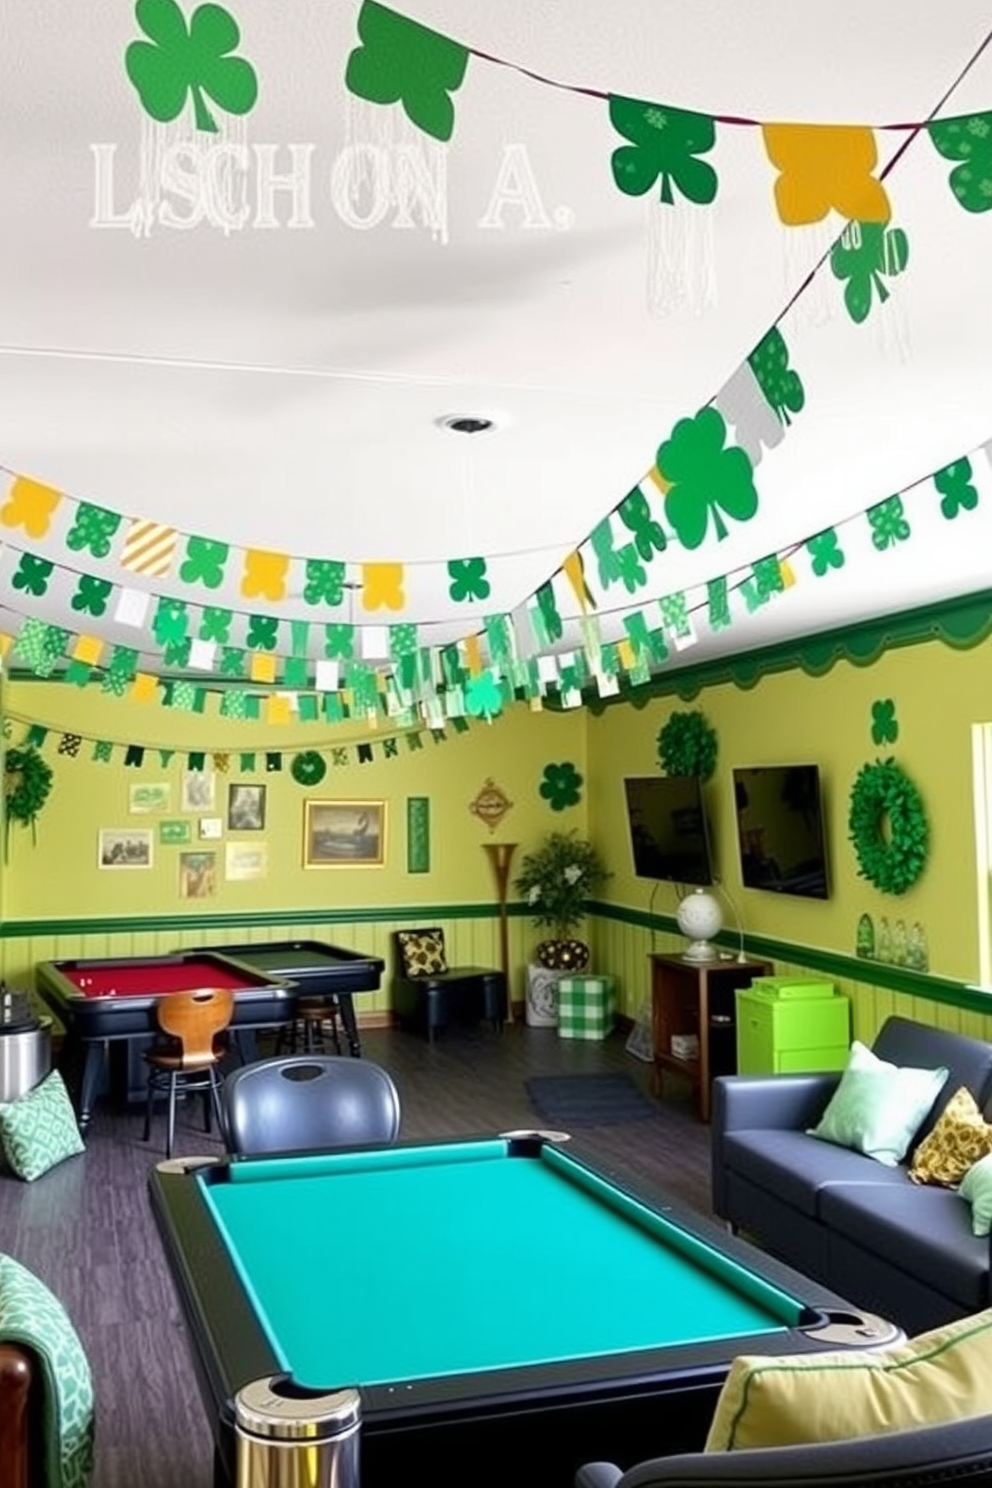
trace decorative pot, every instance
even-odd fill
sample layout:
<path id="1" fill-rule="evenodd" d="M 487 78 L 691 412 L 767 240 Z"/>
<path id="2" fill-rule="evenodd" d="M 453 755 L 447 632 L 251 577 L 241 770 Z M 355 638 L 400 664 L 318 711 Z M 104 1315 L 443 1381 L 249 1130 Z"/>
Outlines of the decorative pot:
<path id="1" fill-rule="evenodd" d="M 536 949 L 537 961 L 547 969 L 558 970 L 579 971 L 586 967 L 589 961 L 589 947 L 583 942 L 576 939 L 553 938 L 541 942 Z"/>

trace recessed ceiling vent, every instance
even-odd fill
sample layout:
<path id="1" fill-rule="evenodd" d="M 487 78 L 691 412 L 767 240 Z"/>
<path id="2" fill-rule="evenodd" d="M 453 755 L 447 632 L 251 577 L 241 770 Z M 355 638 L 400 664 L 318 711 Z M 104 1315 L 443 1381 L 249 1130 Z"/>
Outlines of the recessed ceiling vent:
<path id="1" fill-rule="evenodd" d="M 471 415 L 450 415 L 442 418 L 437 421 L 440 427 L 450 431 L 462 434 L 474 435 L 490 431 L 496 427 L 495 421 L 491 418 L 485 416 Z"/>

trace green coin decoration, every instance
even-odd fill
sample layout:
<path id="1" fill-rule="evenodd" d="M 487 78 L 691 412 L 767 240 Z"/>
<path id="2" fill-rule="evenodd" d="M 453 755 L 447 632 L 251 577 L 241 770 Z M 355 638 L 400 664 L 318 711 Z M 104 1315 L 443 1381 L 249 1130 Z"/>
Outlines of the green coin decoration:
<path id="1" fill-rule="evenodd" d="M 859 864 L 858 872 L 883 893 L 901 895 L 916 883 L 925 868 L 929 846 L 929 829 L 921 798 L 916 786 L 892 758 L 862 766 L 851 792 L 848 826 Z"/>
<path id="2" fill-rule="evenodd" d="M 714 774 L 718 748 L 716 732 L 700 711 L 674 713 L 659 732 L 657 739 L 659 760 L 666 774 L 672 776 L 694 776 L 706 781 Z"/>
<path id="3" fill-rule="evenodd" d="M 317 751 L 306 751 L 294 756 L 290 767 L 293 779 L 300 785 L 306 787 L 311 787 L 320 783 L 326 774 L 327 766 L 322 756 Z"/>

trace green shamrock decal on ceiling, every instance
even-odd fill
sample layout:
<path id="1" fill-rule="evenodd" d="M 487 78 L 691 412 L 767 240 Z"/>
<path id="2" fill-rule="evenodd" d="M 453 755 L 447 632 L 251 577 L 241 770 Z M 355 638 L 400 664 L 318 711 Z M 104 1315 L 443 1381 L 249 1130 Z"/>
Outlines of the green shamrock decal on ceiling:
<path id="1" fill-rule="evenodd" d="M 584 779 L 571 762 L 565 762 L 561 764 L 548 764 L 544 769 L 542 782 L 539 788 L 539 795 L 550 804 L 551 810 L 560 811 L 578 804 L 581 798 L 581 787 Z"/>
<path id="2" fill-rule="evenodd" d="M 307 559 L 305 565 L 306 583 L 303 593 L 304 602 L 310 605 L 326 604 L 336 606 L 342 603 L 344 596 L 346 571 L 344 563 L 336 560 L 321 560 Z"/>
<path id="3" fill-rule="evenodd" d="M 965 457 L 953 462 L 935 474 L 933 478 L 935 487 L 942 496 L 940 507 L 941 514 L 947 520 L 953 520 L 960 512 L 973 510 L 977 507 L 979 499 L 978 492 L 972 483 L 973 474 L 970 461 Z"/>
<path id="4" fill-rule="evenodd" d="M 488 669 L 468 681 L 465 691 L 465 702 L 468 713 L 475 717 L 493 718 L 502 711 L 504 700 L 503 690 L 498 679 L 492 671 Z"/>
<path id="5" fill-rule="evenodd" d="M 66 535 L 66 546 L 76 552 L 89 550 L 95 558 L 105 558 L 110 552 L 111 540 L 117 531 L 122 519 L 120 515 L 85 502 L 77 507 L 74 523 Z"/>
<path id="6" fill-rule="evenodd" d="M 50 579 L 54 571 L 54 562 L 26 553 L 21 555 L 18 567 L 11 581 L 14 588 L 35 597 L 41 597 L 46 594 Z"/>
<path id="7" fill-rule="evenodd" d="M 935 121 L 928 126 L 930 138 L 937 151 L 945 158 L 962 162 L 950 172 L 949 181 L 953 194 L 964 209 L 971 212 L 984 212 L 992 208 L 992 111 L 973 115 Z"/>
<path id="8" fill-rule="evenodd" d="M 113 586 L 111 582 L 91 575 L 79 575 L 76 592 L 71 601 L 71 608 L 77 612 L 98 617 L 105 615 L 112 592 Z"/>
<path id="9" fill-rule="evenodd" d="M 671 487 L 665 498 L 666 514 L 683 545 L 692 550 L 703 544 L 711 518 L 718 541 L 728 536 L 724 516 L 743 522 L 752 519 L 758 509 L 758 496 L 754 485 L 752 464 L 745 451 L 736 446 L 724 447 L 727 428 L 722 415 L 709 405 L 692 418 L 679 420 L 667 441 L 659 447 L 656 462 L 659 470 Z"/>
<path id="10" fill-rule="evenodd" d="M 200 5 L 193 13 L 188 26 L 177 0 L 137 0 L 135 16 L 148 41 L 133 41 L 126 49 L 124 66 L 146 112 L 161 123 L 177 119 L 191 93 L 197 130 L 217 133 L 217 124 L 206 102 L 207 97 L 222 110 L 235 115 L 248 114 L 256 103 L 258 87 L 256 73 L 248 61 L 230 55 L 240 43 L 240 30 L 235 20 L 224 7 L 211 3 Z"/>
<path id="11" fill-rule="evenodd" d="M 373 103 L 386 105 L 401 102 L 410 122 L 431 136 L 444 142 L 451 138 L 454 126 L 454 106 L 451 96 L 462 84 L 468 64 L 469 50 L 456 42 L 370 0 L 365 0 L 358 17 L 358 32 L 362 43 L 349 55 L 344 82 L 350 92 Z"/>
<path id="12" fill-rule="evenodd" d="M 884 279 L 895 277 L 906 268 L 909 255 L 907 236 L 902 229 L 892 228 L 883 223 L 866 223 L 850 222 L 830 252 L 830 265 L 836 278 L 847 281 L 844 291 L 845 306 L 852 320 L 860 324 L 869 315 L 876 292 L 880 305 L 888 299 L 889 292 Z"/>
<path id="13" fill-rule="evenodd" d="M 789 412 L 798 413 L 804 407 L 805 393 L 800 376 L 789 366 L 789 351 L 781 332 L 773 326 L 747 359 L 749 365 L 765 398 L 781 423 L 790 424 Z"/>
<path id="14" fill-rule="evenodd" d="M 667 204 L 674 204 L 673 184 L 686 199 L 700 205 L 711 204 L 716 197 L 718 185 L 717 173 L 710 164 L 697 158 L 713 148 L 715 141 L 715 122 L 710 116 L 612 95 L 609 99 L 609 116 L 614 128 L 630 142 L 614 151 L 611 160 L 613 176 L 619 189 L 628 195 L 643 195 L 660 179 L 660 200 Z"/>
<path id="15" fill-rule="evenodd" d="M 872 705 L 872 720 L 871 737 L 874 744 L 880 746 L 887 743 L 894 744 L 898 738 L 899 729 L 895 714 L 896 706 L 892 699 L 874 701 Z"/>

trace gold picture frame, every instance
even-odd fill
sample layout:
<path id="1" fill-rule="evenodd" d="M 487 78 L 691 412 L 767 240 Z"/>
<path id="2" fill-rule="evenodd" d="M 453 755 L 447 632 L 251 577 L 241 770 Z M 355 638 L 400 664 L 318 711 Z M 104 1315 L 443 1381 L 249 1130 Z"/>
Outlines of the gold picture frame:
<path id="1" fill-rule="evenodd" d="M 386 803 L 382 800 L 307 800 L 304 804 L 304 833 L 303 868 L 381 867 L 385 863 L 386 840 Z"/>

